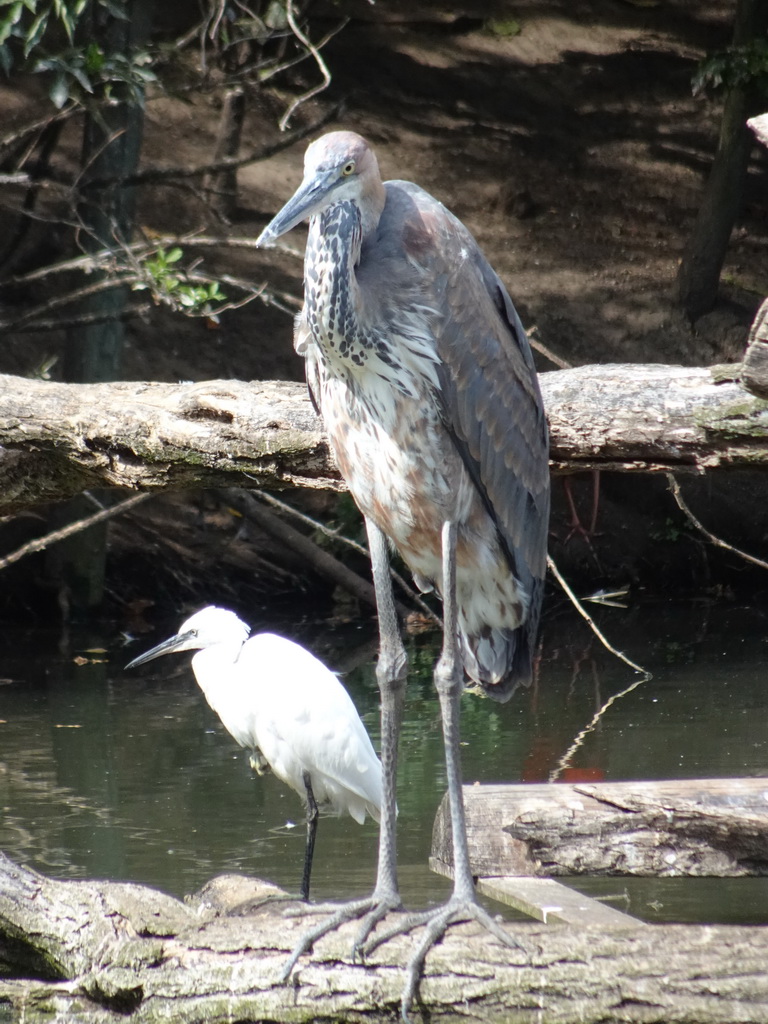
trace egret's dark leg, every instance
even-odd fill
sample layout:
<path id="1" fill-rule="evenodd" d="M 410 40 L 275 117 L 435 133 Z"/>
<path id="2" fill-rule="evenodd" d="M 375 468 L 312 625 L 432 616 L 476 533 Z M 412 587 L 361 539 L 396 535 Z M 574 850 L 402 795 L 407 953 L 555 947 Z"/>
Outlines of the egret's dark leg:
<path id="1" fill-rule="evenodd" d="M 307 797 L 306 826 L 307 824 L 305 857 L 301 888 L 301 895 L 304 902 L 309 902 L 310 880 L 318 822 L 319 814 L 312 788 L 310 775 L 308 771 L 304 770 L 302 775 Z"/>
<path id="2" fill-rule="evenodd" d="M 370 897 L 340 905 L 330 917 L 306 933 L 294 948 L 281 972 L 282 980 L 287 979 L 301 955 L 309 951 L 318 939 L 351 920 L 363 918 L 354 946 L 354 953 L 361 947 L 377 924 L 389 911 L 401 908 L 396 869 L 396 782 L 398 745 L 403 709 L 407 667 L 407 656 L 402 642 L 392 589 L 386 538 L 376 525 L 366 519 L 379 623 L 380 647 L 376 673 L 381 695 L 381 754 L 383 790 L 379 839 L 379 852 L 376 885 Z"/>
<path id="3" fill-rule="evenodd" d="M 456 525 L 446 521 L 442 532 L 444 633 L 442 652 L 434 673 L 434 679 L 441 706 L 452 835 L 454 866 L 454 888 L 450 900 L 442 907 L 422 913 L 411 914 L 367 944 L 365 952 L 371 951 L 394 936 L 424 924 L 425 931 L 406 967 L 406 981 L 402 995 L 401 1010 L 403 1021 L 409 1022 L 408 1013 L 413 1001 L 428 951 L 442 936 L 450 923 L 465 920 L 476 920 L 509 947 L 520 946 L 477 902 L 469 858 L 462 788 L 460 757 L 460 701 L 463 688 L 462 666 L 458 651 L 455 571 L 456 549 Z"/>

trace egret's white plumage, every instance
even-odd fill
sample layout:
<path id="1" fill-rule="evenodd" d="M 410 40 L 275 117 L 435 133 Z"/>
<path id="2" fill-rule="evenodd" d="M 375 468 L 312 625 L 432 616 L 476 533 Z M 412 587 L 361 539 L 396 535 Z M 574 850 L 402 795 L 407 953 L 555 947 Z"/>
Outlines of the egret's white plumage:
<path id="1" fill-rule="evenodd" d="M 299 794 L 305 803 L 313 799 L 338 815 L 346 811 L 361 825 L 368 814 L 379 821 L 382 798 L 382 767 L 350 696 L 335 674 L 302 646 L 269 632 L 250 636 L 250 629 L 231 611 L 211 605 L 189 617 L 174 636 L 130 662 L 130 668 L 168 653 L 195 650 L 191 664 L 197 681 L 208 702 L 237 743 L 268 763 L 275 775 Z M 305 772 L 311 784 L 311 793 L 306 786 Z"/>

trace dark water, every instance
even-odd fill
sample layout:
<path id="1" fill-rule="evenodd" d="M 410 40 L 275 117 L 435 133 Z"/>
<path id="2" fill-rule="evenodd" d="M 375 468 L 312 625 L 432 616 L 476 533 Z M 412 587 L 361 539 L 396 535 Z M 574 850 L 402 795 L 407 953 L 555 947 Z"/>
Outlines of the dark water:
<path id="1" fill-rule="evenodd" d="M 177 629 L 175 620 L 127 645 L 118 631 L 0 629 L 0 848 L 19 861 L 62 878 L 108 877 L 149 883 L 179 896 L 193 891 L 215 874 L 231 871 L 256 874 L 295 892 L 299 882 L 305 839 L 299 798 L 272 777 L 253 777 L 243 753 L 223 729 L 194 682 L 187 655 L 170 656 L 127 674 L 122 665 Z M 614 702 L 572 751 L 576 739 L 604 703 L 637 679 L 631 670 L 608 654 L 566 606 L 547 610 L 537 684 L 502 706 L 466 693 L 463 699 L 464 780 L 494 782 L 544 781 L 555 772 L 560 779 L 617 780 L 768 775 L 767 609 L 701 602 L 684 606 L 593 607 L 596 620 L 617 646 L 653 671 L 655 677 Z M 430 676 L 439 638 L 432 633 L 410 639 L 411 667 L 398 794 L 400 884 L 407 904 L 422 905 L 442 899 L 449 885 L 427 869 L 432 822 L 445 785 L 438 711 Z M 768 921 L 768 880 L 640 880 L 579 880 L 578 886 L 650 921 Z M 312 887 L 315 898 L 340 898 L 368 892 L 374 880 L 377 833 L 372 821 L 361 827 L 349 819 L 322 818 Z M 368 625 L 334 633 L 305 623 L 298 638 L 336 668 L 361 661 L 343 677 L 371 734 L 378 743 L 378 705 Z"/>

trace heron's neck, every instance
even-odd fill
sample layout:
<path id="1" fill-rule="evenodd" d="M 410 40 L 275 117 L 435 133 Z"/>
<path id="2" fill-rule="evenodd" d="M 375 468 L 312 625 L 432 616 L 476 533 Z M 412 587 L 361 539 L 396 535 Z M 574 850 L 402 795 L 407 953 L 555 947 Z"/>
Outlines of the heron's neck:
<path id="1" fill-rule="evenodd" d="M 323 354 L 330 359 L 344 362 L 351 353 L 350 346 L 354 340 L 361 343 L 364 333 L 360 320 L 360 299 L 355 270 L 360 258 L 363 235 L 362 217 L 357 204 L 343 201 L 311 219 L 305 258 L 305 295 L 307 316 L 311 331 Z"/>

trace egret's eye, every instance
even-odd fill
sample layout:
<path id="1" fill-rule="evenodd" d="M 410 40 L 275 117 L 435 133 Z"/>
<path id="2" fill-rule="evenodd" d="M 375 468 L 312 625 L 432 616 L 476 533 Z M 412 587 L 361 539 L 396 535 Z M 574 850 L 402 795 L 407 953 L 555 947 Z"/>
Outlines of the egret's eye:
<path id="1" fill-rule="evenodd" d="M 349 161 L 342 169 L 342 175 L 347 176 L 351 175 L 355 169 L 355 165 L 354 161 Z"/>
<path id="2" fill-rule="evenodd" d="M 189 631 L 191 637 L 197 638 L 199 634 L 199 632 L 197 629 L 193 629 Z"/>

